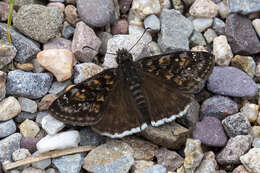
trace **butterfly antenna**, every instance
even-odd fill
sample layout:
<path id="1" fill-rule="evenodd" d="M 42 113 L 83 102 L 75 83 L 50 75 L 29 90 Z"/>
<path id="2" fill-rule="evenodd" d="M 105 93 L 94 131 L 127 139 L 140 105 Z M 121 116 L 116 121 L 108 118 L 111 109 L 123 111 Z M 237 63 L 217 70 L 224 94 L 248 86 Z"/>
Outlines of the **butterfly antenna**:
<path id="1" fill-rule="evenodd" d="M 129 50 L 129 52 L 135 47 L 142 38 L 147 31 L 152 29 L 148 27 L 144 30 L 144 31 L 142 35 L 141 36 L 137 41 Z"/>
<path id="2" fill-rule="evenodd" d="M 82 49 L 88 48 L 97 52 L 99 52 L 93 48 L 86 45 L 86 47 L 85 45 Z M 112 53 L 107 52 L 107 54 L 116 55 L 118 54 Z"/>

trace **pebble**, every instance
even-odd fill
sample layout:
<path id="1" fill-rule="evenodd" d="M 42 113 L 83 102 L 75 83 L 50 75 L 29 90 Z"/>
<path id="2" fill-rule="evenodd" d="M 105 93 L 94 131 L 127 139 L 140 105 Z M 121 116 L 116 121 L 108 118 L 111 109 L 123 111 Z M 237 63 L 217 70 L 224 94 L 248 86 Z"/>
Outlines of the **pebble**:
<path id="1" fill-rule="evenodd" d="M 218 12 L 221 18 L 223 19 L 227 18 L 227 17 L 230 13 L 230 11 L 227 0 L 223 0 L 225 1 L 222 1 L 217 4 L 219 8 L 219 11 Z"/>
<path id="2" fill-rule="evenodd" d="M 258 35 L 259 38 L 260 36 L 260 19 L 254 19 L 252 22 L 252 24 L 255 30 Z"/>
<path id="3" fill-rule="evenodd" d="M 255 148 L 260 148 L 260 138 L 258 137 L 259 138 L 255 138 L 253 141 L 252 146 Z"/>
<path id="4" fill-rule="evenodd" d="M 50 135 L 54 135 L 58 133 L 60 131 L 65 127 L 65 124 L 62 122 L 58 120 L 57 120 L 51 116 L 50 115 L 46 115 L 48 116 L 43 117 L 41 124 L 43 129 Z"/>
<path id="5" fill-rule="evenodd" d="M 129 172 L 134 173 L 142 173 L 144 172 L 149 168 L 154 165 L 154 162 L 150 161 L 142 160 L 137 160 L 133 163 L 135 164 L 131 167 L 131 171 Z"/>
<path id="6" fill-rule="evenodd" d="M 65 5 L 63 3 L 59 2 L 53 2 L 49 1 L 51 2 L 47 4 L 47 7 L 56 7 L 60 8 L 60 9 L 63 13 L 65 9 Z"/>
<path id="7" fill-rule="evenodd" d="M 255 125 L 254 127 L 253 125 L 250 133 L 252 136 L 252 137 L 256 138 L 260 138 L 260 126 L 259 125 L 257 126 Z"/>
<path id="8" fill-rule="evenodd" d="M 239 158 L 247 152 L 250 148 L 252 141 L 252 137 L 249 135 L 239 135 L 235 137 L 229 139 L 225 147 L 218 153 L 216 158 L 218 163 L 221 165 L 239 164 L 240 162 Z"/>
<path id="9" fill-rule="evenodd" d="M 57 95 L 53 94 L 48 94 L 44 96 L 38 104 L 38 110 L 41 111 L 48 110 L 49 106 L 53 103 L 53 101 L 57 99 Z"/>
<path id="10" fill-rule="evenodd" d="M 53 94 L 57 94 L 64 90 L 70 85 L 72 84 L 70 80 L 66 80 L 68 81 L 60 82 L 54 81 L 51 86 L 51 87 L 48 92 L 48 93 Z"/>
<path id="11" fill-rule="evenodd" d="M 81 169 L 83 162 L 84 158 L 82 154 L 74 154 L 70 155 L 66 155 L 58 158 L 53 159 L 52 162 L 58 169 L 60 173 L 79 173 Z"/>
<path id="12" fill-rule="evenodd" d="M 144 173 L 168 173 L 166 172 L 167 170 L 167 169 L 161 165 L 155 164 L 157 165 L 154 165 L 147 169 Z"/>
<path id="13" fill-rule="evenodd" d="M 224 147 L 227 141 L 228 140 L 221 123 L 220 120 L 214 117 L 210 116 L 205 116 L 202 120 L 201 122 L 197 122 L 195 126 L 192 131 L 192 135 L 194 139 L 198 139 L 202 142 L 201 143 L 207 146 L 216 147 Z"/>
<path id="14" fill-rule="evenodd" d="M 0 69 L 1 69 L 11 62 L 12 62 L 12 61 L 15 57 L 17 53 L 17 49 L 10 43 L 4 40 L 0 40 Z"/>
<path id="15" fill-rule="evenodd" d="M 29 153 L 33 153 L 37 150 L 36 146 L 36 143 L 40 140 L 39 138 L 29 137 L 22 137 L 20 142 L 21 148 L 25 148 L 29 150 L 31 152 Z"/>
<path id="16" fill-rule="evenodd" d="M 236 55 L 231 61 L 231 65 L 240 69 L 247 73 L 249 76 L 253 78 L 255 74 L 256 70 L 256 64 L 254 60 L 251 56 L 244 56 Z"/>
<path id="17" fill-rule="evenodd" d="M 74 81 L 72 81 L 76 84 L 78 84 L 95 75 L 103 71 L 103 68 L 93 63 L 81 63 L 76 65 L 75 64 L 74 71 L 74 75 L 73 77 Z"/>
<path id="18" fill-rule="evenodd" d="M 49 115 L 49 112 L 47 111 L 41 111 L 37 113 L 36 122 L 39 124 L 41 124 L 42 120 L 45 116 Z"/>
<path id="19" fill-rule="evenodd" d="M 15 133 L 1 140 L 0 141 L 0 162 L 4 162 L 6 160 L 11 160 L 11 156 L 13 152 L 20 148 L 20 141 L 22 137 L 23 136 L 19 133 Z"/>
<path id="20" fill-rule="evenodd" d="M 225 33 L 225 25 L 226 25 L 224 21 L 219 18 L 215 17 L 213 23 L 212 27 L 217 34 L 220 35 L 224 35 Z"/>
<path id="21" fill-rule="evenodd" d="M 81 20 L 82 20 L 87 24 L 94 27 L 102 27 L 106 25 L 107 24 L 111 23 L 114 18 L 115 18 L 114 14 L 115 8 L 113 1 L 114 0 L 105 0 L 107 1 L 99 0 L 91 0 L 87 1 L 83 0 L 78 0 L 77 3 L 77 9 Z"/>
<path id="22" fill-rule="evenodd" d="M 18 69 L 25 71 L 33 71 L 34 67 L 32 63 L 26 63 L 22 64 L 18 63 L 15 63 L 15 67 Z"/>
<path id="23" fill-rule="evenodd" d="M 68 131 L 62 132 L 52 136 L 48 135 L 41 139 L 37 144 L 37 148 L 40 153 L 47 152 L 51 150 L 60 149 L 64 149 L 73 147 L 77 147 L 80 140 L 79 132 L 75 130 L 72 130 Z"/>
<path id="24" fill-rule="evenodd" d="M 89 152 L 89 154 L 85 157 L 83 167 L 85 170 L 96 173 L 125 173 L 129 173 L 128 172 L 133 164 L 134 164 L 134 160 L 133 156 L 134 152 L 132 148 L 127 144 L 123 142 L 115 140 L 113 140 L 105 144 L 101 145 Z"/>
<path id="25" fill-rule="evenodd" d="M 80 146 L 87 146 L 89 145 L 94 146 L 98 146 L 104 143 L 105 143 L 105 139 L 104 136 L 102 136 L 95 132 L 89 127 L 85 127 L 79 130 L 81 131 L 79 132 L 80 136 Z"/>
<path id="26" fill-rule="evenodd" d="M 206 44 L 206 42 L 203 36 L 200 32 L 195 31 L 195 33 L 194 31 L 190 39 L 190 44 L 194 45 L 194 46 L 198 45 L 205 46 Z"/>
<path id="27" fill-rule="evenodd" d="M 249 171 L 242 165 L 240 165 L 236 167 L 232 172 L 233 173 L 249 173 L 251 172 L 247 172 Z"/>
<path id="28" fill-rule="evenodd" d="M 11 119 L 7 121 L 0 122 L 0 139 L 8 136 L 16 132 L 16 125 L 12 119 Z"/>
<path id="29" fill-rule="evenodd" d="M 56 173 L 56 170 L 53 168 L 48 168 L 46 171 L 46 173 Z"/>
<path id="30" fill-rule="evenodd" d="M 147 16 L 153 14 L 158 14 L 156 15 L 160 14 L 161 10 L 160 1 L 158 0 L 133 0 L 131 10 L 132 11 L 138 16 L 142 19 L 143 19 Z"/>
<path id="31" fill-rule="evenodd" d="M 234 137 L 238 135 L 245 135 L 249 134 L 251 129 L 251 125 L 248 119 L 242 113 L 238 113 L 233 115 L 232 115 L 225 118 L 222 122 L 224 128 L 226 133 L 229 137 Z"/>
<path id="32" fill-rule="evenodd" d="M 167 148 L 174 149 L 179 149 L 183 144 L 184 146 L 185 142 L 189 135 L 190 134 L 189 129 L 186 128 L 174 122 L 168 124 L 164 124 L 163 126 L 156 127 L 152 127 L 152 126 L 146 128 L 145 130 L 141 132 L 142 136 L 143 136 L 150 141 L 158 145 L 160 145 Z"/>
<path id="33" fill-rule="evenodd" d="M 257 86 L 256 84 L 247 74 L 240 70 L 234 67 L 214 67 L 213 71 L 208 80 L 208 84 L 207 86 L 208 90 L 209 90 L 214 93 L 228 96 L 239 97 L 247 97 L 245 96 L 251 97 L 256 95 L 257 91 Z"/>
<path id="34" fill-rule="evenodd" d="M 0 72 L 0 101 L 5 98 L 6 92 L 6 80 L 7 76 L 5 72 L 1 71 Z"/>
<path id="35" fill-rule="evenodd" d="M 247 169 L 248 170 L 253 173 L 257 173 L 260 172 L 260 148 L 253 148 L 249 150 L 249 152 L 244 155 L 240 157 L 240 159 L 242 163 Z"/>
<path id="36" fill-rule="evenodd" d="M 207 29 L 208 28 L 213 24 L 213 19 L 211 18 L 194 18 L 196 19 L 192 20 L 192 25 L 193 23 L 194 30 L 200 33 Z"/>
<path id="37" fill-rule="evenodd" d="M 30 156 L 31 156 L 31 154 L 28 149 L 22 148 L 20 148 L 18 149 L 12 153 L 12 159 L 15 161 L 22 160 Z"/>
<path id="38" fill-rule="evenodd" d="M 217 36 L 216 32 L 212 29 L 210 28 L 208 28 L 204 33 L 203 35 L 205 38 L 208 44 L 211 44 L 213 41 Z"/>
<path id="39" fill-rule="evenodd" d="M 215 17 L 218 13 L 218 7 L 215 3 L 210 0 L 196 0 L 192 5 L 190 8 L 189 13 L 194 17 L 211 18 Z"/>
<path id="40" fill-rule="evenodd" d="M 227 17 L 226 21 L 225 32 L 229 42 L 232 48 L 233 53 L 241 55 L 248 55 L 255 54 L 260 52 L 260 42 L 254 29 L 252 25 L 252 23 L 250 19 L 245 16 L 243 16 L 236 14 L 232 14 Z"/>
<path id="41" fill-rule="evenodd" d="M 21 110 L 25 112 L 34 113 L 37 111 L 37 103 L 33 100 L 23 97 L 19 97 L 18 100 L 21 106 Z"/>
<path id="42" fill-rule="evenodd" d="M 231 12 L 234 13 L 240 13 L 244 15 L 250 14 L 251 13 L 258 12 L 260 9 L 260 5 L 258 0 L 228 0 L 228 4 Z"/>
<path id="43" fill-rule="evenodd" d="M 201 114 L 201 117 L 208 116 L 213 116 L 219 119 L 220 120 L 222 120 L 229 115 L 234 114 L 238 112 L 238 104 L 230 98 L 222 96 L 214 96 L 204 100 L 204 101 L 201 106 L 200 110 Z"/>
<path id="44" fill-rule="evenodd" d="M 202 153 L 201 142 L 199 140 L 195 140 L 195 139 L 188 138 L 186 141 L 185 149 L 184 150 L 185 156 L 184 163 L 185 173 L 193 173 L 195 170 L 200 164 L 204 156 L 203 151 Z"/>
<path id="45" fill-rule="evenodd" d="M 160 47 L 164 52 L 168 49 L 176 50 L 177 49 L 189 50 L 189 38 L 192 33 L 193 29 L 193 26 L 191 21 L 183 16 L 180 12 L 173 9 L 172 10 L 164 9 L 163 9 L 160 17 L 161 25 L 161 29 L 158 40 L 158 43 Z M 185 26 L 185 30 L 184 31 L 183 26 Z"/>
<path id="46" fill-rule="evenodd" d="M 31 120 L 26 119 L 26 120 L 21 123 L 19 127 L 21 134 L 25 137 L 34 137 L 39 133 L 40 129 L 38 125 L 38 124 Z"/>
<path id="47" fill-rule="evenodd" d="M 111 32 L 113 35 L 120 34 L 127 34 L 128 32 L 128 21 L 124 19 L 119 19 L 121 20 L 118 20 L 112 24 L 111 28 Z"/>
<path id="48" fill-rule="evenodd" d="M 213 40 L 213 55 L 215 56 L 215 60 L 216 64 L 221 66 L 225 66 L 229 65 L 230 62 L 233 56 L 233 54 L 230 45 L 228 43 L 226 36 L 222 35 L 221 35 L 217 37 Z"/>
<path id="49" fill-rule="evenodd" d="M 74 5 L 67 5 L 64 11 L 66 17 L 65 18 L 66 22 L 67 21 L 74 26 L 75 26 L 76 23 L 80 21 L 80 18 L 78 14 L 77 9 Z"/>
<path id="50" fill-rule="evenodd" d="M 21 123 L 25 120 L 27 119 L 31 120 L 35 120 L 35 119 L 37 115 L 36 113 L 21 112 L 14 118 L 16 119 L 14 119 L 16 123 Z"/>
<path id="51" fill-rule="evenodd" d="M 59 29 L 62 25 L 63 21 L 63 12 L 57 7 L 46 7 L 42 5 L 33 4 L 29 5 L 22 6 L 14 17 L 13 22 L 14 26 L 21 32 L 27 36 L 33 39 L 42 43 L 45 43 L 50 39 L 55 37 L 59 31 Z"/>
<path id="52" fill-rule="evenodd" d="M 137 160 L 146 160 L 150 161 L 154 159 L 156 149 L 158 149 L 158 146 L 151 143 L 147 141 L 140 138 L 134 137 L 135 136 L 130 136 L 125 138 L 122 140 L 131 146 L 134 151 L 134 159 Z"/>
<path id="53" fill-rule="evenodd" d="M 0 17 L 0 21 L 4 22 L 8 20 L 8 17 L 9 7 L 8 3 L 2 2 L 0 2 L 0 10 L 1 12 Z"/>
<path id="54" fill-rule="evenodd" d="M 83 22 L 81 21 L 76 24 L 76 28 L 74 34 L 72 42 L 72 51 L 75 56 L 77 60 L 85 62 L 89 62 L 93 60 L 94 58 L 98 53 L 98 49 L 99 49 L 101 45 L 101 41 L 96 35 L 93 29 L 91 28 Z M 79 2 L 83 1 L 81 0 L 77 1 Z M 88 13 L 90 13 L 89 10 Z M 87 47 L 84 46 L 89 46 Z"/>
<path id="55" fill-rule="evenodd" d="M 46 159 L 44 160 L 32 163 L 32 167 L 40 169 L 44 169 L 48 167 L 48 165 L 49 167 L 51 163 L 51 159 Z M 41 154 L 39 153 L 41 152 L 37 151 L 33 153 L 32 156 L 35 157 L 39 156 Z"/>
<path id="56" fill-rule="evenodd" d="M 57 38 L 52 39 L 48 41 L 48 42 L 43 45 L 43 49 L 45 50 L 50 49 L 66 49 L 70 51 L 71 51 L 72 42 L 73 41 L 62 38 L 57 37 Z"/>
<path id="57" fill-rule="evenodd" d="M 247 103 L 240 109 L 240 110 L 242 114 L 246 117 L 247 117 L 248 120 L 253 123 L 257 120 L 257 118 L 259 111 L 259 106 L 255 104 Z"/>
<path id="58" fill-rule="evenodd" d="M 61 82 L 71 78 L 72 74 L 72 70 L 74 62 L 74 56 L 72 52 L 68 50 L 64 49 L 49 49 L 39 52 L 37 55 L 37 59 L 39 63 L 39 64 L 49 71 L 56 77 L 57 81 Z"/>
<path id="59" fill-rule="evenodd" d="M 18 115 L 21 111 L 21 107 L 18 101 L 15 97 L 11 96 L 10 96 L 7 98 L 3 99 L 0 103 L 0 121 L 6 121 L 11 119 Z"/>
<path id="60" fill-rule="evenodd" d="M 215 155 L 214 152 L 210 151 L 206 153 L 205 152 L 204 157 L 199 166 L 196 170 L 195 173 L 215 173 L 217 168 L 218 168 L 218 167 L 217 163 L 215 159 Z"/>
<path id="61" fill-rule="evenodd" d="M 17 50 L 17 53 L 14 59 L 19 62 L 22 63 L 24 63 L 30 61 L 40 50 L 40 45 L 28 38 L 24 36 L 15 30 L 13 28 L 11 26 L 9 31 L 12 38 L 12 43 Z M 5 23 L 1 23 L 0 21 L 0 35 L 4 37 L 1 39 L 7 40 L 6 35 L 6 30 L 7 26 Z"/>
<path id="62" fill-rule="evenodd" d="M 65 21 L 63 25 L 62 32 L 61 34 L 63 35 L 61 36 L 67 39 L 70 39 L 73 35 L 75 31 L 75 28 L 72 26 L 66 21 Z"/>
<path id="63" fill-rule="evenodd" d="M 157 163 L 165 167 L 168 171 L 172 171 L 173 172 L 177 170 L 177 168 L 181 167 L 183 165 L 184 161 L 184 160 L 177 152 L 168 150 L 169 149 L 163 148 L 161 148 L 157 150 L 156 149 L 155 156 L 157 159 Z"/>
<path id="64" fill-rule="evenodd" d="M 99 34 L 98 32 L 98 37 L 99 37 L 101 41 L 101 45 L 99 51 L 100 54 L 105 55 L 107 51 L 107 44 L 109 39 L 113 37 L 111 33 L 107 32 L 100 32 Z"/>
<path id="65" fill-rule="evenodd" d="M 33 99 L 36 99 L 41 97 L 45 95 L 48 91 L 51 85 L 52 81 L 53 78 L 51 74 L 47 73 L 38 73 L 26 72 L 19 70 L 9 71 L 7 78 L 7 82 L 6 86 L 7 94 L 21 96 Z"/>
<path id="66" fill-rule="evenodd" d="M 38 169 L 30 167 L 29 168 L 25 168 L 21 173 L 46 173 L 46 171 L 41 169 Z"/>
<path id="67" fill-rule="evenodd" d="M 151 28 L 151 31 L 154 32 L 158 32 L 160 29 L 160 21 L 158 17 L 156 15 L 152 14 L 150 15 L 144 19 L 144 27 L 147 28 Z"/>

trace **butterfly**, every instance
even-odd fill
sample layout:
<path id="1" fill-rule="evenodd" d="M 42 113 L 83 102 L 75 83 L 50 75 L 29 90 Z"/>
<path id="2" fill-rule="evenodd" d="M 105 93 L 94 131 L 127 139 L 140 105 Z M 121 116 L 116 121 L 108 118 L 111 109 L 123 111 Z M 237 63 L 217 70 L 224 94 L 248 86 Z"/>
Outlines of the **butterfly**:
<path id="1" fill-rule="evenodd" d="M 118 64 L 117 68 L 107 69 L 80 83 L 80 84 L 68 86 L 65 93 L 61 95 L 53 102 L 49 108 L 51 115 L 57 119 L 71 125 L 80 126 L 91 126 L 93 130 L 103 135 L 113 138 L 119 138 L 136 133 L 140 132 L 150 125 L 155 126 L 159 126 L 165 123 L 173 121 L 176 117 L 180 117 L 187 113 L 192 101 L 191 94 L 195 89 L 198 89 L 211 73 L 214 66 L 214 57 L 211 53 L 203 52 L 181 51 L 146 57 L 134 62 L 131 53 L 125 49 L 119 49 L 116 54 L 116 60 Z"/>

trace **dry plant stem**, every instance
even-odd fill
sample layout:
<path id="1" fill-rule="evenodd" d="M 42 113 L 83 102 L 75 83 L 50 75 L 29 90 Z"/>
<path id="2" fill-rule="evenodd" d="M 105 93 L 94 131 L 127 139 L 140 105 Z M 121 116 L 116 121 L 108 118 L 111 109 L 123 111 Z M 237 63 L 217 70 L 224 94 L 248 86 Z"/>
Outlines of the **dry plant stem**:
<path id="1" fill-rule="evenodd" d="M 89 151 L 95 148 L 95 146 L 81 146 L 79 147 L 72 148 L 70 149 L 58 150 L 52 151 L 45 153 L 43 153 L 37 156 L 33 157 L 29 157 L 25 159 L 10 163 L 3 163 L 2 165 L 4 170 L 7 171 L 24 165 L 29 164 L 43 160 L 47 159 L 54 158 L 62 156 L 76 153 L 85 152 Z"/>

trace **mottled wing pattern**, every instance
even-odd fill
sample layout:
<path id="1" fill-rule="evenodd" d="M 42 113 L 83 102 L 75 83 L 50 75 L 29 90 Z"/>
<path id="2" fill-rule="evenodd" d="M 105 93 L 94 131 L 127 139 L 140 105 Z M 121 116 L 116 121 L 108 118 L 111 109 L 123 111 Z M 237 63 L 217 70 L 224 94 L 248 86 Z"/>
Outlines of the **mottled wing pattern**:
<path id="1" fill-rule="evenodd" d="M 212 71 L 214 66 L 214 57 L 212 54 L 205 52 L 201 52 L 184 51 L 180 52 L 170 53 L 143 58 L 136 63 L 140 64 L 144 71 L 150 73 L 163 79 L 169 80 L 175 83 L 178 87 L 180 89 L 187 92 L 192 92 L 197 89 L 201 86 L 203 81 L 207 79 L 209 75 Z"/>
<path id="2" fill-rule="evenodd" d="M 107 101 L 111 91 L 115 85 L 117 78 L 116 69 L 108 69 L 77 85 L 71 85 L 66 88 L 66 92 L 57 98 L 52 104 L 49 108 L 49 110 L 52 116 L 68 124 L 81 126 L 90 125 L 96 124 L 102 118 L 103 112 L 106 112 L 105 108 L 107 104 Z"/>

